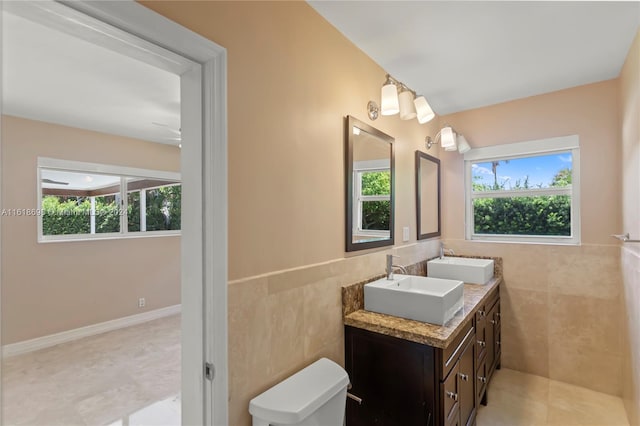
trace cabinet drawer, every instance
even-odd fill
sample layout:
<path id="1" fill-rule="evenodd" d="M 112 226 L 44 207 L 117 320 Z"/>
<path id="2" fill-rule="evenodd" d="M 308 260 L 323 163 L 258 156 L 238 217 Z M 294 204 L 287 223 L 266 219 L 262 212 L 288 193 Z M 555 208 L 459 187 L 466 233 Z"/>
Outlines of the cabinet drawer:
<path id="1" fill-rule="evenodd" d="M 471 320 L 460 332 L 448 347 L 440 351 L 442 366 L 440 380 L 444 380 L 444 378 L 448 376 L 450 371 L 457 361 L 468 342 L 476 333 Z"/>
<path id="2" fill-rule="evenodd" d="M 442 384 L 442 396 L 444 400 L 444 417 L 447 424 L 450 424 L 454 417 L 459 417 L 459 399 L 458 364 L 455 364 L 446 380 Z"/>

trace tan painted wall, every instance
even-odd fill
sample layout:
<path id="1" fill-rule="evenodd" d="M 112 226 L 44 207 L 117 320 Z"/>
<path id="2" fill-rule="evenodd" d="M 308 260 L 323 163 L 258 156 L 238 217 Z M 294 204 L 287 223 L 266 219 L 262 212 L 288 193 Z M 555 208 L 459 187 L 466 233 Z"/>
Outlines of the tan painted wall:
<path id="1" fill-rule="evenodd" d="M 622 393 L 622 332 L 620 260 L 618 244 L 608 236 L 621 230 L 620 157 L 618 110 L 618 81 L 611 80 L 441 117 L 441 122 L 448 122 L 460 130 L 474 147 L 494 145 L 574 134 L 580 136 L 582 246 L 557 246 L 549 245 L 489 243 L 464 241 L 464 200 L 463 159 L 459 156 L 443 154 L 444 186 L 444 240 L 457 251 L 503 257 L 505 282 L 502 288 L 503 324 L 503 366 L 571 383 L 616 395 Z"/>
<path id="2" fill-rule="evenodd" d="M 631 48 L 620 76 L 620 121 L 622 141 L 622 214 L 623 222 L 621 232 L 629 232 L 634 239 L 640 239 L 640 32 L 638 32 Z M 640 245 L 627 243 L 622 246 L 622 271 L 626 309 L 626 324 L 624 345 L 623 397 L 631 425 L 640 425 Z"/>
<path id="3" fill-rule="evenodd" d="M 37 222 L 34 216 L 5 216 L 2 223 L 2 344 L 9 344 L 180 303 L 180 237 L 165 237 L 37 244 Z M 2 116 L 2 207 L 6 209 L 37 209 L 37 156 L 172 171 L 180 171 L 179 148 L 8 116 Z M 146 297 L 146 308 L 137 308 L 138 297 Z"/>
<path id="4" fill-rule="evenodd" d="M 304 2 L 144 2 L 147 6 L 225 47 L 228 53 L 229 198 L 229 276 L 231 280 L 344 257 L 344 116 L 351 115 L 396 138 L 396 185 L 398 192 L 395 232 L 402 236 L 402 226 L 411 226 L 411 240 L 415 242 L 414 149 L 423 148 L 425 135 L 434 135 L 434 126 L 419 125 L 416 120 L 402 122 L 397 116 L 380 118 L 373 123 L 366 117 L 366 104 L 370 99 L 378 102 L 385 72 Z"/>
<path id="5" fill-rule="evenodd" d="M 343 363 L 343 334 L 340 303 L 340 286 L 384 272 L 384 256 L 389 250 L 345 255 L 344 148 L 344 116 L 351 115 L 396 138 L 396 250 L 401 264 L 409 264 L 433 255 L 437 250 L 437 241 L 416 244 L 414 155 L 415 149 L 424 149 L 425 136 L 435 136 L 435 123 L 421 126 L 415 120 L 404 122 L 397 117 L 383 117 L 372 123 L 365 114 L 368 100 L 378 101 L 385 72 L 304 2 L 169 2 L 144 2 L 148 7 L 224 46 L 228 53 L 229 201 L 229 322 L 230 425 L 249 425 L 248 403 L 250 399 L 292 373 L 324 355 Z M 402 226 L 410 226 L 411 240 L 406 243 L 401 242 Z"/>

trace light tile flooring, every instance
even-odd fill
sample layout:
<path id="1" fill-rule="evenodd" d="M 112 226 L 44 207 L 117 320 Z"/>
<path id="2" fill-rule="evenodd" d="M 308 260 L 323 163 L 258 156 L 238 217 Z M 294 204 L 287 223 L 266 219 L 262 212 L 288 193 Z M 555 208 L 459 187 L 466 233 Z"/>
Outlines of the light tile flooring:
<path id="1" fill-rule="evenodd" d="M 629 425 L 621 398 L 541 377 L 503 368 L 495 372 L 488 391 L 488 405 L 480 407 L 477 419 L 477 426 L 543 426 L 547 425 L 562 426 L 625 426 Z"/>
<path id="2" fill-rule="evenodd" d="M 40 426 L 180 426 L 180 316 L 173 316 L 3 360 L 3 424 L 7 426 L 35 425 Z M 489 388 L 488 406 L 481 406 L 477 418 L 477 426 L 611 426 L 628 425 L 622 399 L 575 386 L 503 368 L 495 373 Z"/>
<path id="3" fill-rule="evenodd" d="M 3 360 L 2 383 L 3 424 L 7 426 L 35 425 L 40 426 L 131 426 L 136 425 L 153 426 L 157 425 L 180 426 L 180 316 L 176 315 L 87 338 Z"/>

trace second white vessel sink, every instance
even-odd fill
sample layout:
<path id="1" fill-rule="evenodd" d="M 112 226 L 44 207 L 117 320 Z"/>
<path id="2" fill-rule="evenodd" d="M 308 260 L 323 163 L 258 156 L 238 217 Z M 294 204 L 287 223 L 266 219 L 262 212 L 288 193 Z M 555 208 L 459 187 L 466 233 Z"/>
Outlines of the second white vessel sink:
<path id="1" fill-rule="evenodd" d="M 383 279 L 364 285 L 364 304 L 366 310 L 439 325 L 443 325 L 453 317 L 463 306 L 463 293 L 464 285 L 463 281 L 408 275 L 395 274 L 393 280 Z"/>
<path id="2" fill-rule="evenodd" d="M 477 284 L 485 284 L 493 278 L 494 274 L 494 261 L 491 259 L 465 258 L 457 257 L 435 258 L 427 263 L 427 274 L 429 277 L 462 280 L 463 282 Z"/>

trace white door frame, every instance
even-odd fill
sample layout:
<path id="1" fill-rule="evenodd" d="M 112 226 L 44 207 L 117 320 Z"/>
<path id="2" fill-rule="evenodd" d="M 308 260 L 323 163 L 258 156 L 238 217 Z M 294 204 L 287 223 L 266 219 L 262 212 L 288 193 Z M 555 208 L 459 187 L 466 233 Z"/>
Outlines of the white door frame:
<path id="1" fill-rule="evenodd" d="M 181 120 L 182 134 L 181 169 L 183 186 L 182 251 L 182 425 L 228 425 L 227 306 L 227 123 L 226 100 L 226 49 L 131 0 L 114 2 L 80 1 L 4 2 L 3 7 L 9 9 L 25 7 L 32 14 L 39 15 L 43 21 L 51 20 L 59 22 L 58 28 L 67 31 L 70 25 L 65 19 L 80 20 L 102 44 L 181 75 Z M 215 376 L 213 382 L 204 378 L 205 362 L 215 366 Z"/>

